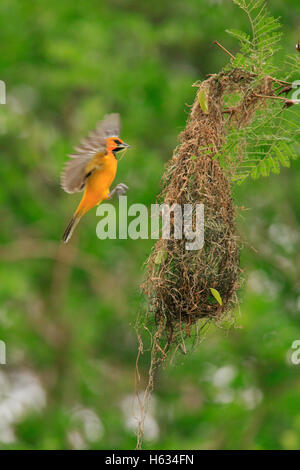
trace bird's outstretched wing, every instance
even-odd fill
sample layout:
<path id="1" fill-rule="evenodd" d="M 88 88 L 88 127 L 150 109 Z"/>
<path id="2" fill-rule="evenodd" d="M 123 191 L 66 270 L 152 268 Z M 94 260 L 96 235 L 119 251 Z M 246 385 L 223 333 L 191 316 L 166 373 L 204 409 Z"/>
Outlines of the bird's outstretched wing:
<path id="1" fill-rule="evenodd" d="M 92 171 L 86 171 L 88 163 L 97 153 L 105 151 L 106 147 L 106 138 L 114 136 L 119 137 L 120 133 L 120 115 L 116 113 L 105 116 L 103 120 L 99 122 L 95 130 L 92 131 L 87 137 L 83 139 L 78 147 L 75 147 L 75 153 L 68 156 L 72 159 L 66 163 L 61 175 L 61 183 L 62 187 L 66 192 L 71 193 L 82 191 L 84 189 L 87 179 L 90 175 Z"/>

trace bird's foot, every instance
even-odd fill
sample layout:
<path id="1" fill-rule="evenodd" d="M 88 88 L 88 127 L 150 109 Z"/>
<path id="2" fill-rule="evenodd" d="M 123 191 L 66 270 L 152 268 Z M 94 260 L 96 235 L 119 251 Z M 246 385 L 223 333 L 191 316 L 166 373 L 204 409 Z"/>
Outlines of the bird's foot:
<path id="1" fill-rule="evenodd" d="M 128 186 L 122 183 L 120 183 L 110 192 L 107 198 L 107 199 L 111 199 L 115 194 L 119 197 L 122 195 L 125 195 L 128 189 L 129 189 Z"/>

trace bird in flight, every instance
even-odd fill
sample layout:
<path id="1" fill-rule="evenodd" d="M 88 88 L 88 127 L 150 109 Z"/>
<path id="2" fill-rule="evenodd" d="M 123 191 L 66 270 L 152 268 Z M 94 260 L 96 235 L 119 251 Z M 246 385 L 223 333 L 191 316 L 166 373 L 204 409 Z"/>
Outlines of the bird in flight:
<path id="1" fill-rule="evenodd" d="M 104 200 L 110 199 L 115 194 L 121 195 L 125 194 L 128 188 L 125 184 L 120 183 L 110 192 L 110 187 L 115 178 L 117 169 L 117 163 L 116 154 L 121 151 L 130 147 L 120 137 L 120 115 L 115 113 L 104 116 L 103 120 L 99 122 L 95 130 L 90 133 L 87 138 L 83 139 L 78 147 L 74 148 L 76 153 L 69 155 L 70 159 L 66 164 L 61 175 L 61 184 L 63 189 L 68 193 L 84 191 L 82 198 L 78 206 L 63 235 L 62 240 L 66 243 L 70 240 L 75 228 L 84 214 L 92 208 L 99 204 Z"/>

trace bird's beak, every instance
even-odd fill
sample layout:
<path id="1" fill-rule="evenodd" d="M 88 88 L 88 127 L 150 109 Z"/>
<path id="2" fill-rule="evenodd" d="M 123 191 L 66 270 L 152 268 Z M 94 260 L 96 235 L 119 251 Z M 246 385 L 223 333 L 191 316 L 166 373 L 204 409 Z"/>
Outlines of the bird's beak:
<path id="1" fill-rule="evenodd" d="M 130 148 L 130 144 L 129 146 L 128 144 L 124 142 L 120 145 L 118 146 L 125 149 L 126 148 Z"/>

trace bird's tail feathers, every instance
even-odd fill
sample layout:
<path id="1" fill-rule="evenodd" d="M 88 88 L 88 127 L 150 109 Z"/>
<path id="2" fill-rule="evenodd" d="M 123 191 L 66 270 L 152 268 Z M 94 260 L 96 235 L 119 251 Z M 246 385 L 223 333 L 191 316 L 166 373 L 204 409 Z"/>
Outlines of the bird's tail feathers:
<path id="1" fill-rule="evenodd" d="M 78 224 L 83 214 L 82 212 L 75 212 L 75 213 L 67 226 L 64 232 L 62 239 L 63 242 L 66 243 L 70 240 L 76 227 Z"/>

